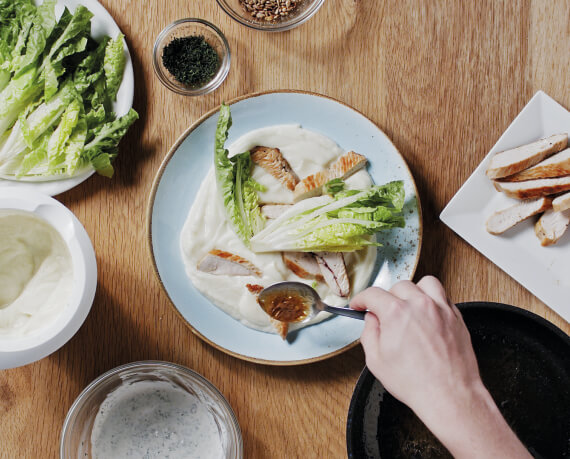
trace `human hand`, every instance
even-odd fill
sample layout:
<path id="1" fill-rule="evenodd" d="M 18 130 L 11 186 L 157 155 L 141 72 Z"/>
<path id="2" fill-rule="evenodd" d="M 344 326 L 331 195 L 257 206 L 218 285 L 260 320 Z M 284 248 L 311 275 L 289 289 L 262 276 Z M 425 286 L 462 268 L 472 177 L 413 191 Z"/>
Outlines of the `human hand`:
<path id="1" fill-rule="evenodd" d="M 361 340 L 365 353 L 367 367 L 382 383 L 388 392 L 411 408 L 426 425 L 456 457 L 531 457 L 507 425 L 481 380 L 469 333 L 457 307 L 449 301 L 441 284 L 436 278 L 429 276 L 422 279 L 416 284 L 406 280 L 395 284 L 390 291 L 372 287 L 356 295 L 349 304 L 351 308 L 370 311 L 366 315 Z"/>
<path id="2" fill-rule="evenodd" d="M 409 281 L 398 282 L 389 292 L 372 287 L 355 296 L 349 305 L 355 309 L 367 309 L 373 314 L 367 314 L 361 340 L 366 356 L 366 365 L 391 394 L 420 414 L 428 415 L 432 410 L 435 399 L 440 401 L 453 395 L 459 387 L 468 388 L 480 384 L 479 372 L 469 333 L 456 306 L 450 303 L 443 288 L 437 279 L 426 276 L 415 285 Z"/>

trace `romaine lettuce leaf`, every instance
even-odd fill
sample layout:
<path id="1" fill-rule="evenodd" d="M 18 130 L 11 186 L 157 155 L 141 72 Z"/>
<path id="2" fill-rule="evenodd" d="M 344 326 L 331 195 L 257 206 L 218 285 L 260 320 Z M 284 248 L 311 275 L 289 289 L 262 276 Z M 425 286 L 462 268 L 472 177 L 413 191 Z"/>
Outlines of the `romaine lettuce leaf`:
<path id="1" fill-rule="evenodd" d="M 227 217 L 233 229 L 243 242 L 248 247 L 250 238 L 262 228 L 265 220 L 261 214 L 258 204 L 257 191 L 263 191 L 264 187 L 253 180 L 251 176 L 252 160 L 248 151 L 229 158 L 225 145 L 232 122 L 229 106 L 222 104 L 220 110 L 215 137 L 215 147 L 214 158 L 215 172 L 218 191 L 223 203 Z"/>
<path id="2" fill-rule="evenodd" d="M 58 126 L 54 131 L 48 142 L 47 154 L 48 166 L 48 173 L 55 174 L 61 171 L 62 165 L 65 161 L 65 148 L 74 129 L 76 127 L 80 117 L 82 105 L 77 100 L 73 100 L 68 106 L 62 116 Z"/>
<path id="3" fill-rule="evenodd" d="M 30 20 L 30 29 L 25 41 L 25 47 L 17 51 L 25 51 L 19 55 L 14 55 L 10 63 L 10 69 L 14 74 L 15 77 L 19 76 L 36 63 L 44 51 L 48 38 L 54 29 L 56 24 L 55 11 L 55 0 L 47 0 L 35 9 L 35 13 Z"/>
<path id="4" fill-rule="evenodd" d="M 42 88 L 34 83 L 37 76 L 37 69 L 31 68 L 17 78 L 13 78 L 3 90 L 0 94 L 0 136 L 13 125 L 18 118 L 20 114 L 28 105 L 32 101 L 41 94 Z"/>
<path id="5" fill-rule="evenodd" d="M 124 47 L 124 37 L 121 33 L 117 38 L 109 42 L 106 47 L 103 66 L 106 79 L 107 96 L 111 101 L 115 101 L 117 93 L 121 84 L 126 63 L 126 59 L 123 47 Z"/>
<path id="6" fill-rule="evenodd" d="M 293 206 L 282 215 L 270 223 L 250 240 L 252 250 L 256 252 L 291 251 L 337 251 L 348 252 L 358 250 L 370 245 L 381 245 L 371 240 L 370 236 L 379 231 L 406 225 L 401 213 L 404 203 L 405 195 L 402 181 L 395 181 L 381 186 L 376 186 L 363 190 L 347 190 L 336 193 L 334 197 L 322 196 L 301 201 Z"/>
<path id="7" fill-rule="evenodd" d="M 113 168 L 110 161 L 116 156 L 118 143 L 125 134 L 130 126 L 138 119 L 138 113 L 131 108 L 127 114 L 110 122 L 104 124 L 95 130 L 95 137 L 84 146 L 82 155 L 95 169 L 99 174 L 110 178 L 113 174 Z"/>
<path id="8" fill-rule="evenodd" d="M 88 163 L 82 155 L 88 129 L 85 117 L 79 119 L 73 131 L 65 148 L 64 155 L 65 153 L 65 172 L 68 176 L 72 176 L 80 169 L 86 166 Z"/>

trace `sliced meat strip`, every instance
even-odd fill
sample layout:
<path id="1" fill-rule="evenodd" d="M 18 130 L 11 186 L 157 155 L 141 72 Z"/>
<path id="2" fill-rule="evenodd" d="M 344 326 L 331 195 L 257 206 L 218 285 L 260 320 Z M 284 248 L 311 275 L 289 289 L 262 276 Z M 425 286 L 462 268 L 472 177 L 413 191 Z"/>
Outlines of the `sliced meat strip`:
<path id="1" fill-rule="evenodd" d="M 544 213 L 535 225 L 535 233 L 539 239 L 542 246 L 547 246 L 555 243 L 560 239 L 567 229 L 570 222 L 570 210 L 559 212 L 550 209 Z"/>
<path id="2" fill-rule="evenodd" d="M 243 276 L 253 275 L 254 276 L 261 277 L 262 273 L 258 268 L 249 261 L 237 255 L 225 251 L 214 249 L 198 262 L 197 269 L 204 272 L 216 275 Z"/>
<path id="3" fill-rule="evenodd" d="M 323 186 L 332 179 L 329 179 L 328 169 L 324 171 L 320 171 L 305 178 L 295 187 L 293 198 L 294 202 L 295 202 L 315 196 L 321 195 Z"/>
<path id="4" fill-rule="evenodd" d="M 282 252 L 282 258 L 284 263 L 288 269 L 289 269 L 298 276 L 304 279 L 314 279 L 323 283 L 324 278 L 321 272 L 321 269 L 315 257 L 312 253 L 298 252 Z"/>
<path id="5" fill-rule="evenodd" d="M 545 197 L 522 201 L 507 208 L 496 212 L 490 216 L 486 223 L 486 228 L 489 233 L 496 235 L 501 234 L 510 228 L 528 218 L 541 212 L 543 212 L 551 207 L 552 199 Z"/>
<path id="6" fill-rule="evenodd" d="M 256 146 L 251 151 L 251 157 L 254 162 L 268 172 L 279 181 L 287 188 L 292 191 L 299 182 L 299 178 L 293 170 L 278 148 L 273 148 L 262 146 Z"/>
<path id="7" fill-rule="evenodd" d="M 314 254 L 325 281 L 335 294 L 341 297 L 348 297 L 350 293 L 350 285 L 343 255 L 341 252 L 318 252 Z"/>
<path id="8" fill-rule="evenodd" d="M 494 179 L 509 176 L 535 165 L 549 156 L 566 148 L 568 144 L 568 134 L 558 134 L 519 147 L 497 153 L 491 159 L 486 174 L 489 178 Z"/>
<path id="9" fill-rule="evenodd" d="M 511 182 L 545 178 L 560 177 L 570 174 L 570 147 L 552 156 L 529 168 L 510 176 L 506 177 L 502 180 Z"/>
<path id="10" fill-rule="evenodd" d="M 570 176 L 565 176 L 565 177 L 541 179 L 535 180 L 529 180 L 521 182 L 501 182 L 495 181 L 494 184 L 496 189 L 503 192 L 508 196 L 519 199 L 528 199 L 560 193 L 570 190 Z"/>
<path id="11" fill-rule="evenodd" d="M 328 169 L 329 175 L 329 181 L 336 178 L 346 178 L 366 166 L 368 158 L 353 151 L 349 151 L 336 160 Z"/>
<path id="12" fill-rule="evenodd" d="M 289 204 L 266 204 L 261 206 L 261 213 L 265 218 L 270 219 L 275 219 L 282 215 L 286 211 L 293 205 Z"/>
<path id="13" fill-rule="evenodd" d="M 552 206 L 554 210 L 558 212 L 570 209 L 570 192 L 567 192 L 555 198 L 552 202 Z"/>
<path id="14" fill-rule="evenodd" d="M 367 161 L 366 157 L 351 150 L 339 158 L 324 171 L 320 171 L 314 174 L 308 176 L 298 183 L 294 191 L 294 202 L 322 194 L 322 190 L 324 185 L 331 180 L 338 178 L 345 179 L 359 170 L 366 166 Z"/>

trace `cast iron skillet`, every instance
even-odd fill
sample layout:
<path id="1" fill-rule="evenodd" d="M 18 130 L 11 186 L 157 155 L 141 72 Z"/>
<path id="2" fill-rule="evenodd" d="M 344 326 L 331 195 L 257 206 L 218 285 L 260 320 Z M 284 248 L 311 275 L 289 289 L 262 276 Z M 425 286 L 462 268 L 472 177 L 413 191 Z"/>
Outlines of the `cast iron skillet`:
<path id="1" fill-rule="evenodd" d="M 507 421 L 532 454 L 538 458 L 561 458 L 570 457 L 570 337 L 545 319 L 520 308 L 498 303 L 474 302 L 458 304 L 470 332 L 483 380 Z M 391 396 L 365 367 L 356 385 L 349 408 L 347 423 L 347 443 L 348 457 L 356 459 L 373 458 L 450 458 L 451 456 L 411 410 Z"/>

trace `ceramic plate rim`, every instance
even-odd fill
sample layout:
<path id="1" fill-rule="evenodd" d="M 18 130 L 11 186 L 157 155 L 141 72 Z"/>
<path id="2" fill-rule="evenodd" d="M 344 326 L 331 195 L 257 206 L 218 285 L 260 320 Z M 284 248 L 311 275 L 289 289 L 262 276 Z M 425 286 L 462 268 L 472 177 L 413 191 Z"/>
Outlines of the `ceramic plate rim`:
<path id="1" fill-rule="evenodd" d="M 153 248 L 152 217 L 156 195 L 163 175 L 169 163 L 179 148 L 189 135 L 204 122 L 219 111 L 219 105 L 216 106 L 201 116 L 188 127 L 176 140 L 162 161 L 153 181 L 146 210 L 146 229 L 147 249 L 152 262 L 152 268 L 162 290 L 166 295 L 169 303 L 177 315 L 190 330 L 202 340 L 221 352 L 249 362 L 267 365 L 280 366 L 292 366 L 312 363 L 324 360 L 340 354 L 354 347 L 359 343 L 359 338 L 338 349 L 318 356 L 296 360 L 272 360 L 254 357 L 230 350 L 216 343 L 195 328 L 183 315 L 173 301 L 165 285 L 159 272 Z M 408 174 L 412 178 L 411 183 L 415 191 L 419 224 L 418 233 L 417 250 L 410 276 L 410 280 L 414 275 L 418 265 L 421 252 L 423 237 L 423 220 L 421 203 L 416 184 L 410 169 L 405 159 L 401 153 L 395 146 L 390 138 L 376 124 L 360 111 L 343 102 L 328 96 L 314 92 L 294 89 L 281 89 L 255 92 L 236 97 L 225 103 L 230 106 L 244 100 L 272 94 L 298 94 L 322 98 L 337 103 L 361 116 L 375 126 L 385 137 L 399 157 Z M 215 307 L 212 303 L 205 299 L 210 304 Z"/>

